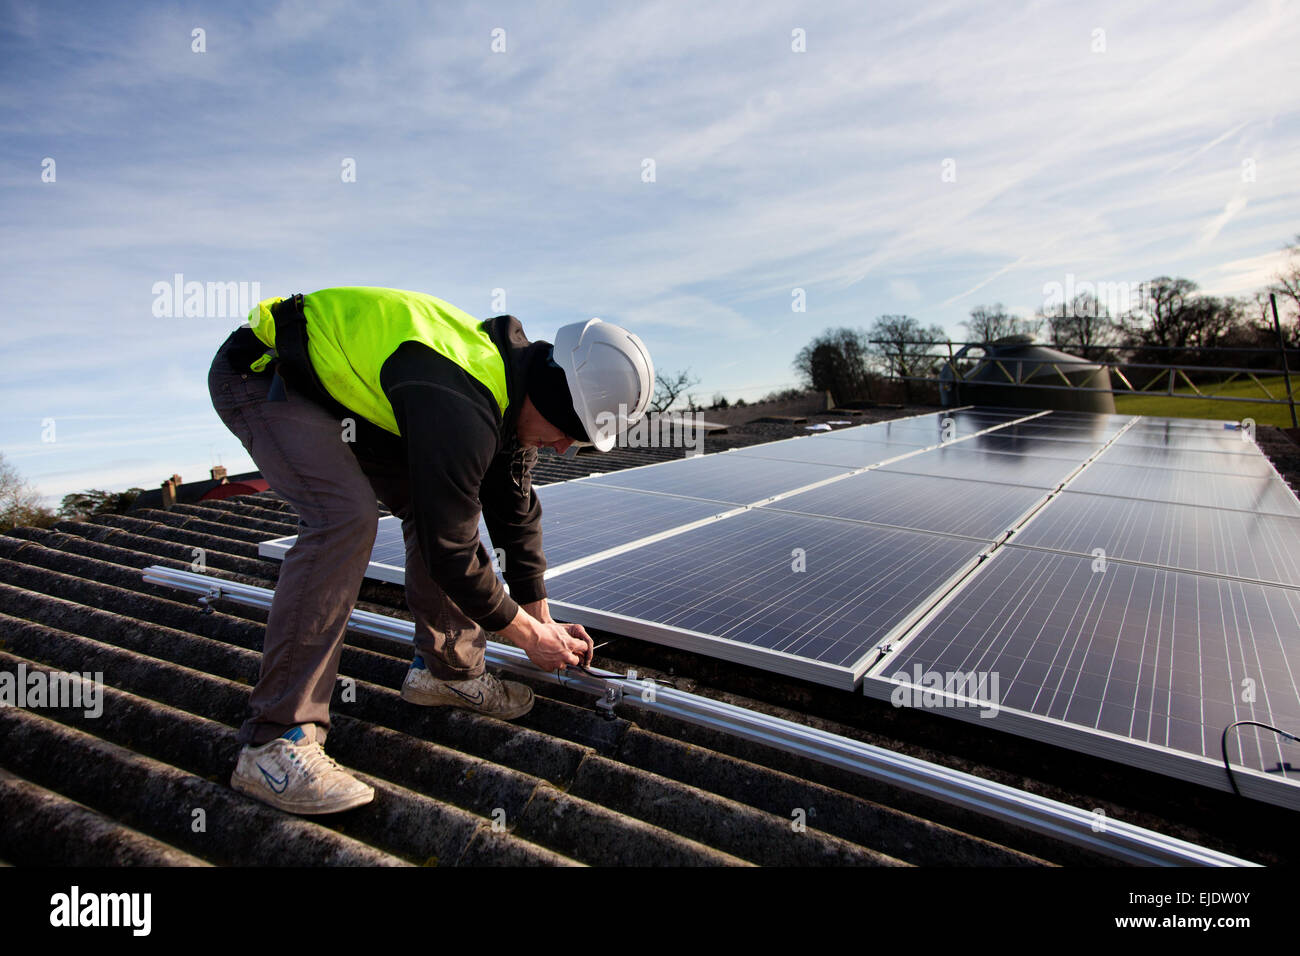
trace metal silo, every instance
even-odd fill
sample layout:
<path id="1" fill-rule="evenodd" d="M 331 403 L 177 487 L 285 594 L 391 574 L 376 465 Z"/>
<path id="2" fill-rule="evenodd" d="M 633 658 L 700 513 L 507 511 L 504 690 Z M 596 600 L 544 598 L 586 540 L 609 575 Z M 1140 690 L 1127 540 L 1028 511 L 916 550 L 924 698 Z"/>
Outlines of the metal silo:
<path id="1" fill-rule="evenodd" d="M 940 395 L 943 406 L 976 405 L 1072 410 L 1114 414 L 1115 408 L 1109 369 L 1055 349 L 1035 344 L 1029 336 L 1013 336 L 988 345 L 966 345 L 954 356 L 953 361 L 963 372 L 961 380 L 956 382 L 951 365 L 945 365 L 940 372 Z M 981 356 L 967 356 L 973 350 L 984 350 Z M 1084 389 L 1103 389 L 1107 391 L 1090 391 Z"/>

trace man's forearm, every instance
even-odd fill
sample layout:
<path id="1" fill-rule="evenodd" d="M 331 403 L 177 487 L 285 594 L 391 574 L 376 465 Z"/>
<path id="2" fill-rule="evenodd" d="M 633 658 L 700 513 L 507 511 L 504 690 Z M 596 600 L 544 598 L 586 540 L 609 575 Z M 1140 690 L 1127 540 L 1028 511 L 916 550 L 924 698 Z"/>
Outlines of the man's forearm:
<path id="1" fill-rule="evenodd" d="M 559 624 L 549 620 L 540 620 L 521 606 L 509 625 L 497 632 L 524 651 L 533 663 L 548 670 L 561 668 L 590 662 L 594 650 L 591 638 L 581 626 L 574 624 Z M 550 618 L 544 600 L 533 604 L 535 609 Z"/>
<path id="2" fill-rule="evenodd" d="M 538 627 L 541 622 L 531 611 L 529 606 L 521 605 L 515 616 L 506 627 L 497 632 L 508 640 L 515 646 L 526 651 L 535 644 Z"/>
<path id="3" fill-rule="evenodd" d="M 546 597 L 533 602 L 523 603 L 519 606 L 538 621 L 546 623 L 554 622 L 552 621 Z"/>

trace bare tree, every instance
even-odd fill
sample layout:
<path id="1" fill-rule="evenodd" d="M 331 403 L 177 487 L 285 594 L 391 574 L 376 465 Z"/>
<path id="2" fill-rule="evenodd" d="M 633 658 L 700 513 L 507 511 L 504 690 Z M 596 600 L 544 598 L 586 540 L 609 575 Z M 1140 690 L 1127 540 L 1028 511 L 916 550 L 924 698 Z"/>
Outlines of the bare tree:
<path id="1" fill-rule="evenodd" d="M 1180 347 L 1189 345 L 1193 329 L 1190 320 L 1189 307 L 1199 287 L 1193 280 L 1161 275 L 1145 283 L 1143 303 L 1123 317 L 1129 337 L 1137 344 Z"/>
<path id="2" fill-rule="evenodd" d="M 1191 330 L 1189 337 L 1191 344 L 1203 347 L 1219 347 L 1234 336 L 1243 319 L 1243 302 L 1232 297 L 1198 296 L 1189 306 L 1187 320 Z"/>
<path id="3" fill-rule="evenodd" d="M 1117 344 L 1120 338 L 1120 327 L 1115 318 L 1111 315 L 1107 306 L 1090 293 L 1079 293 L 1069 304 L 1062 303 L 1060 313 L 1053 310 L 1050 314 L 1040 311 L 1038 315 L 1048 326 L 1051 343 L 1087 357 L 1096 349 Z"/>
<path id="4" fill-rule="evenodd" d="M 1008 337 L 1026 335 L 1032 337 L 1037 335 L 1042 325 L 1042 319 L 1037 317 L 1022 319 L 1007 312 L 1001 302 L 990 306 L 981 305 L 973 307 L 970 313 L 970 319 L 961 323 L 967 329 L 969 341 L 983 343 L 992 343 Z"/>
<path id="5" fill-rule="evenodd" d="M 40 494 L 21 477 L 17 470 L 0 455 L 0 530 L 7 530 L 19 525 L 31 525 L 47 527 L 53 524 L 56 518 L 52 511 L 40 505 Z"/>
<path id="6" fill-rule="evenodd" d="M 830 391 L 836 402 L 841 402 L 872 397 L 870 368 L 871 348 L 863 331 L 843 327 L 838 329 L 828 329 L 799 351 L 793 364 L 807 387 L 819 391 Z"/>
<path id="7" fill-rule="evenodd" d="M 1197 294 L 1197 283 L 1187 279 L 1161 276 L 1147 282 L 1144 304 L 1124 317 L 1127 335 L 1132 344 L 1180 349 L 1219 346 L 1227 339 L 1235 337 L 1243 321 L 1244 302 L 1231 298 L 1222 298 Z"/>
<path id="8" fill-rule="evenodd" d="M 80 519 L 99 514 L 116 513 L 125 513 L 144 489 L 137 487 L 133 487 L 125 491 L 111 492 L 95 489 L 68 494 L 63 497 L 58 514 L 62 517 Z"/>
<path id="9" fill-rule="evenodd" d="M 1288 255 L 1283 265 L 1274 276 L 1274 282 L 1264 292 L 1276 294 L 1278 301 L 1278 316 L 1287 347 L 1300 347 L 1300 235 L 1286 247 Z M 1267 310 L 1263 324 L 1271 333 L 1272 329 L 1272 311 L 1265 295 L 1263 304 Z"/>
<path id="10" fill-rule="evenodd" d="M 932 353 L 934 344 L 946 342 L 948 337 L 942 328 L 936 324 L 924 329 L 916 318 L 904 315 L 882 315 L 875 321 L 868 334 L 875 358 L 888 373 L 902 380 L 908 401 L 912 399 L 912 378 L 933 376 L 939 359 Z"/>
<path id="11" fill-rule="evenodd" d="M 695 386 L 699 384 L 699 379 L 692 377 L 689 369 L 674 373 L 668 373 L 656 372 L 656 389 L 649 406 L 650 411 L 658 413 L 664 413 L 673 406 L 682 395 Z"/>
<path id="12" fill-rule="evenodd" d="M 1288 255 L 1283 265 L 1274 276 L 1274 282 L 1266 291 L 1275 293 L 1280 298 L 1289 298 L 1294 309 L 1300 314 L 1300 235 L 1297 235 L 1296 241 L 1285 247 Z"/>
<path id="13" fill-rule="evenodd" d="M 1273 286 L 1263 290 L 1257 290 L 1243 306 L 1243 311 L 1251 316 L 1253 325 L 1262 330 L 1272 331 L 1272 314 L 1269 293 L 1276 290 Z"/>

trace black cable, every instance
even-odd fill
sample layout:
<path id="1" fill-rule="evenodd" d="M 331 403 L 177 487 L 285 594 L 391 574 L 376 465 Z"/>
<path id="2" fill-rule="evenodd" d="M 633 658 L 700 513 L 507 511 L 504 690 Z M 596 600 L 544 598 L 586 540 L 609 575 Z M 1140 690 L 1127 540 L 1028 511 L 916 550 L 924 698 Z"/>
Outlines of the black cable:
<path id="1" fill-rule="evenodd" d="M 597 680 L 606 680 L 610 678 L 621 680 L 627 679 L 626 675 L 620 675 L 616 673 L 612 673 L 607 677 L 593 672 L 590 668 L 590 664 L 581 664 L 575 665 L 566 665 L 567 668 L 577 670 Z M 658 685 L 676 689 L 676 683 L 668 679 L 651 677 L 647 675 L 636 679 L 641 680 L 650 679 Z M 612 641 L 606 641 L 595 645 L 592 649 L 591 661 L 594 661 L 594 651 L 608 645 Z"/>
<path id="2" fill-rule="evenodd" d="M 1227 756 L 1226 744 L 1228 732 L 1239 726 L 1248 725 L 1256 726 L 1273 731 L 1294 742 L 1300 743 L 1300 738 L 1276 727 L 1255 720 L 1242 720 L 1231 723 L 1225 728 L 1221 737 L 1221 749 L 1224 766 L 1235 795 L 1242 796 L 1238 788 Z"/>
<path id="3" fill-rule="evenodd" d="M 607 675 L 598 674 L 589 669 L 587 665 L 566 665 L 570 669 L 577 670 L 599 680 L 628 680 L 627 676 L 611 672 Z M 634 680 L 652 680 L 657 684 L 675 689 L 676 685 L 668 679 L 651 677 L 647 675 L 640 675 Z"/>

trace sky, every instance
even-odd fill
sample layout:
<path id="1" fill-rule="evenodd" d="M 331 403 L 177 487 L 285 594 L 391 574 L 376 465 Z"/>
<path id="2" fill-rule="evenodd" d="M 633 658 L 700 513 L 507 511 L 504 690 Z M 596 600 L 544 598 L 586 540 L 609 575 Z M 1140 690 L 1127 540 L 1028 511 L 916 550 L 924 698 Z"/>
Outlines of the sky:
<path id="1" fill-rule="evenodd" d="M 214 351 L 245 316 L 207 293 L 229 288 L 252 300 L 351 284 L 430 292 L 475 315 L 516 314 L 530 338 L 551 340 L 560 325 L 597 316 L 636 331 L 664 372 L 690 370 L 697 400 L 747 398 L 797 384 L 793 356 L 820 331 L 903 312 L 960 340 L 971 307 L 998 302 L 1025 316 L 1040 306 L 1051 282 L 1140 282 L 1158 275 L 1187 276 L 1213 295 L 1246 295 L 1267 284 L 1299 229 L 1300 135 L 1294 50 L 1300 45 L 1300 7 L 1292 0 L 1141 3 L 593 3 L 69 3 L 0 1 L 0 350 L 0 453 L 54 505 L 71 490 L 155 487 L 174 472 L 198 481 L 218 462 L 234 473 L 255 467 L 212 410 L 205 378 Z M 188 283 L 197 283 L 203 308 L 171 308 Z"/>

